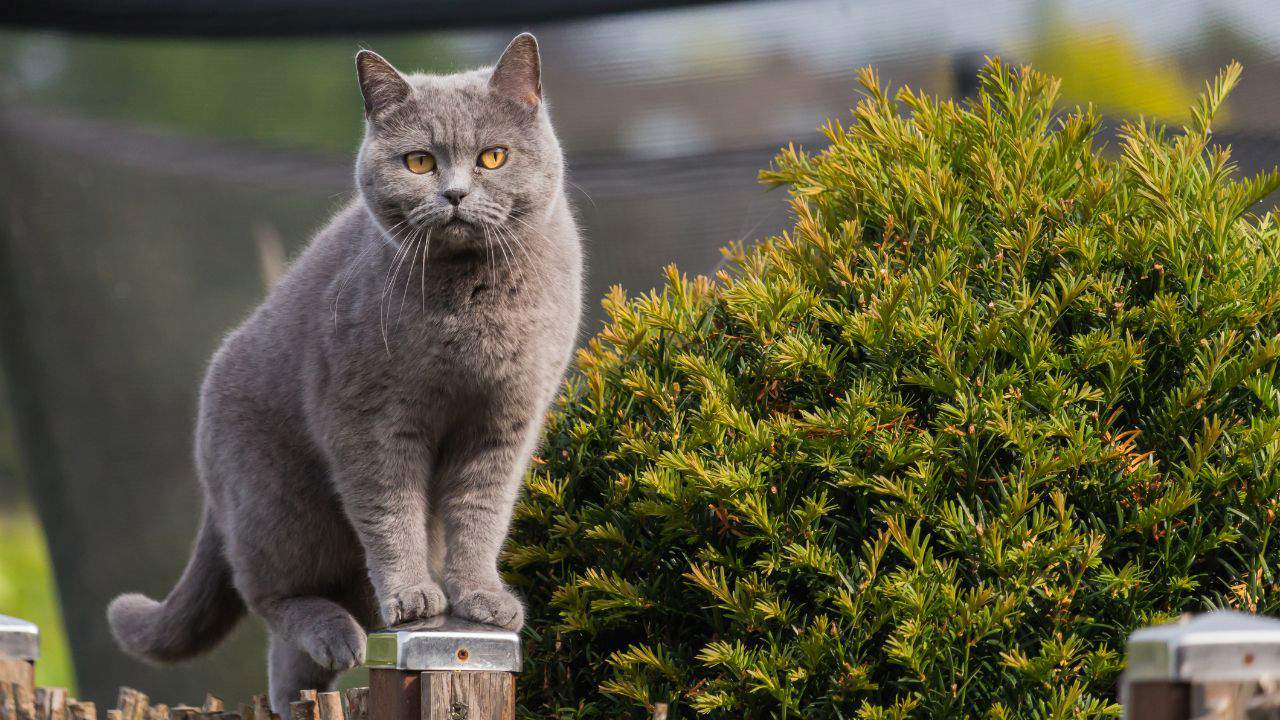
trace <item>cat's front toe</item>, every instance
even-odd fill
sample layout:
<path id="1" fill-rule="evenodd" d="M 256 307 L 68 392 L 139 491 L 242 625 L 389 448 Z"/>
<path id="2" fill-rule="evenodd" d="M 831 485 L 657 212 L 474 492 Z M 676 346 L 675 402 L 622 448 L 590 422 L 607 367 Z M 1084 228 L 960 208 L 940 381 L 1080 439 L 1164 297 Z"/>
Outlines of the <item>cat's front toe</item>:
<path id="1" fill-rule="evenodd" d="M 381 613 L 384 622 L 388 627 L 419 619 L 431 617 L 445 613 L 448 608 L 448 602 L 444 592 L 436 583 L 428 582 L 391 593 L 381 604 Z"/>
<path id="2" fill-rule="evenodd" d="M 298 639 L 302 647 L 318 665 L 327 669 L 340 671 L 349 669 L 363 664 L 365 657 L 366 634 L 353 617 L 347 615 L 319 620 L 310 625 L 306 633 Z"/>
<path id="3" fill-rule="evenodd" d="M 524 608 L 522 602 L 513 594 L 505 589 L 491 590 L 464 590 L 456 595 L 452 604 L 452 613 L 458 617 L 480 623 L 492 625 L 518 631 L 524 625 Z"/>

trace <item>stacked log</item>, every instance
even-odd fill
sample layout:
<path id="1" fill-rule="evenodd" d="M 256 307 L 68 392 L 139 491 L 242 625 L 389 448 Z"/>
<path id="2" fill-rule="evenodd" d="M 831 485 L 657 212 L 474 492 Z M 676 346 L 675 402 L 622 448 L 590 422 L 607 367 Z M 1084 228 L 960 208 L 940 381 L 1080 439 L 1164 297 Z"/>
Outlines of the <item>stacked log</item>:
<path id="1" fill-rule="evenodd" d="M 229 712 L 223 700 L 209 693 L 200 706 L 152 704 L 148 695 L 133 688 L 120 687 L 115 708 L 105 710 L 105 720 L 282 720 L 279 714 L 272 712 L 266 695 L 256 695 L 247 703 L 240 703 L 236 712 Z M 95 703 L 78 701 L 69 697 L 67 689 L 39 687 L 32 692 L 25 683 L 0 682 L 0 720 L 99 720 Z M 289 709 L 289 720 L 367 720 L 368 688 L 352 688 L 343 693 L 305 690 Z"/>

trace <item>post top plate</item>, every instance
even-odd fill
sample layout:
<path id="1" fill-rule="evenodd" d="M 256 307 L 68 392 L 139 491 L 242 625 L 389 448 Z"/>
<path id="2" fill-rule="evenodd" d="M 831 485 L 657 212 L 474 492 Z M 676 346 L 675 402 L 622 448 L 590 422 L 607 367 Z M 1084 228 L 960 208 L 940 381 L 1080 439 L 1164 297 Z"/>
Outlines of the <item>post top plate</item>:
<path id="1" fill-rule="evenodd" d="M 39 633 L 36 625 L 26 621 L 0 614 L 0 658 L 33 661 L 39 658 Z"/>
<path id="2" fill-rule="evenodd" d="M 522 659 L 519 635 L 515 632 L 496 627 L 474 623 L 445 615 L 374 631 L 368 635 L 366 667 L 419 671 L 447 671 L 458 670 L 520 672 Z"/>
<path id="3" fill-rule="evenodd" d="M 1195 683 L 1245 681 L 1268 675 L 1280 674 L 1280 620 L 1228 610 L 1218 610 L 1163 625 L 1139 629 L 1131 634 L 1128 641 L 1127 681 L 1157 680 Z"/>

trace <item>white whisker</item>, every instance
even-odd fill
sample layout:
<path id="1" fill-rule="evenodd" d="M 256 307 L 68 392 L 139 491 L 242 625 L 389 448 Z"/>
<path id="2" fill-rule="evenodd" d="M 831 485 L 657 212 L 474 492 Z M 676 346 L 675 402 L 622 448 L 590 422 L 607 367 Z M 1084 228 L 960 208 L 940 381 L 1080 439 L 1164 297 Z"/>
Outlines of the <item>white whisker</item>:
<path id="1" fill-rule="evenodd" d="M 429 252 L 431 236 L 431 232 L 429 229 L 425 236 L 422 253 L 422 264 L 420 276 L 420 296 L 421 310 L 425 313 L 425 300 L 426 296 L 425 287 L 425 276 L 427 263 L 429 256 Z"/>
<path id="2" fill-rule="evenodd" d="M 415 246 L 410 252 L 412 259 L 407 272 L 402 293 L 401 303 L 397 313 L 397 325 L 401 320 L 408 290 L 411 284 L 412 274 L 418 258 L 418 249 L 423 243 L 420 235 L 415 241 Z"/>
<path id="3" fill-rule="evenodd" d="M 402 242 L 401 246 L 392 259 L 392 266 L 389 270 L 389 276 L 385 284 L 380 303 L 380 322 L 385 351 L 390 355 L 389 342 L 386 325 L 387 317 L 387 302 L 388 293 L 403 262 L 411 243 L 407 242 Z"/>

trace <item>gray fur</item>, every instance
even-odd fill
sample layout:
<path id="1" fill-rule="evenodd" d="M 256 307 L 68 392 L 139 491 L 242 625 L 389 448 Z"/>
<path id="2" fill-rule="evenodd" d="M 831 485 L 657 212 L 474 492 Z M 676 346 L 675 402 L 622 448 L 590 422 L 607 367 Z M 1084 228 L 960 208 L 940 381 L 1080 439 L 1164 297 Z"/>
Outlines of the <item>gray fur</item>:
<path id="1" fill-rule="evenodd" d="M 158 661 L 181 659 L 208 648 L 228 632 L 247 606 L 265 620 L 271 633 L 270 682 L 273 708 L 282 713 L 300 688 L 327 688 L 339 672 L 364 661 L 365 629 L 443 613 L 510 628 L 523 625 L 523 605 L 499 580 L 497 560 L 525 468 L 573 349 L 580 315 L 581 253 L 579 234 L 564 194 L 562 156 L 541 97 L 537 44 L 530 35 L 520 35 L 495 67 L 449 76 L 403 75 L 368 50 L 356 57 L 366 109 L 366 135 L 355 167 L 360 196 L 323 229 L 251 317 L 227 337 L 213 358 L 202 389 L 195 456 L 205 496 L 205 517 L 188 569 L 163 603 L 130 593 L 116 598 L 107 612 L 118 643 L 132 654 Z M 439 165 L 434 173 L 414 175 L 403 165 L 405 152 L 432 151 Z M 491 171 L 477 166 L 479 152 L 495 144 L 509 148 L 507 164 Z M 441 193 L 467 191 L 456 209 Z"/>

